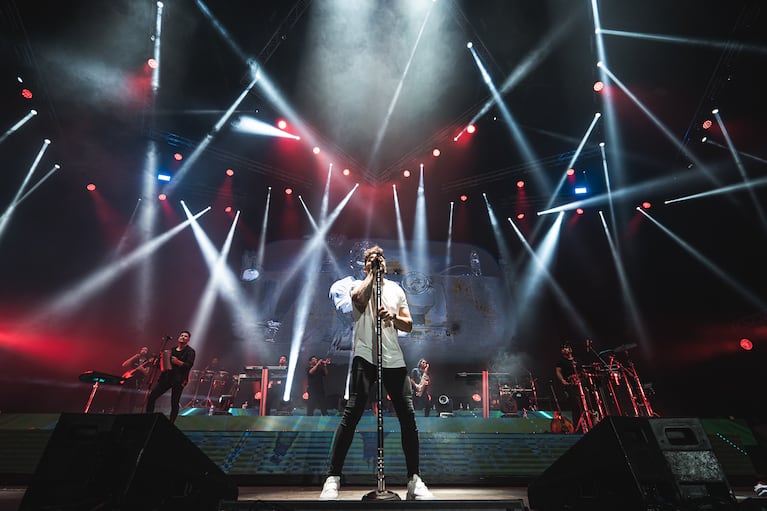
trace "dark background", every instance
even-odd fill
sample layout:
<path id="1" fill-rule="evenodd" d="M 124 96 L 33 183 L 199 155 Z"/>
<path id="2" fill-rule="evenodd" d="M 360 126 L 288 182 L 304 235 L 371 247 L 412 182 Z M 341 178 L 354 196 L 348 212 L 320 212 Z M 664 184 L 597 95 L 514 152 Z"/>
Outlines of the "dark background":
<path id="1" fill-rule="evenodd" d="M 234 217 L 225 206 L 241 212 L 226 266 L 239 275 L 244 252 L 260 250 L 267 195 L 271 191 L 263 245 L 268 259 L 276 241 L 308 239 L 315 231 L 297 196 L 319 220 L 330 162 L 329 209 L 333 209 L 358 182 L 359 188 L 328 232 L 329 246 L 346 247 L 351 239 L 396 240 L 398 235 L 391 185 L 396 183 L 406 243 L 413 250 L 419 164 L 423 163 L 428 241 L 443 248 L 448 240 L 478 249 L 501 270 L 508 287 L 498 308 L 511 318 L 490 348 L 461 359 L 437 343 L 417 350 L 433 359 L 442 389 L 452 389 L 454 372 L 492 367 L 500 360 L 519 360 L 546 386 L 562 340 L 573 341 L 578 356 L 588 362 L 587 337 L 601 350 L 636 342 L 631 354 L 644 381 L 653 383 L 655 408 L 663 415 L 758 416 L 762 413 L 760 376 L 764 358 L 767 227 L 764 210 L 764 97 L 767 15 L 762 1 L 600 2 L 602 28 L 672 39 L 603 35 L 608 67 L 643 105 L 645 112 L 614 83 L 598 95 L 591 88 L 599 76 L 591 1 L 549 0 L 532 4 L 505 1 L 369 2 L 294 2 L 209 1 L 206 5 L 230 39 L 224 38 L 196 2 L 165 1 L 159 88 L 153 95 L 146 60 L 152 56 L 156 4 L 141 0 L 48 2 L 1 0 L 2 76 L 0 130 L 4 132 L 34 107 L 39 115 L 0 143 L 0 209 L 11 204 L 45 138 L 52 140 L 25 192 L 56 163 L 62 166 L 9 214 L 0 241 L 0 408 L 4 411 L 80 410 L 90 389 L 76 375 L 90 369 L 119 372 L 119 363 L 144 344 L 158 349 L 161 338 L 189 327 L 210 273 L 188 227 L 141 261 L 153 269 L 143 278 L 138 264 L 86 292 L 80 286 L 142 244 L 141 214 L 162 190 L 169 198 L 158 207 L 152 237 L 183 221 L 182 199 L 194 212 L 213 207 L 199 222 L 219 250 Z M 290 345 L 259 342 L 259 328 L 269 319 L 260 314 L 265 298 L 240 282 L 256 320 L 243 323 L 219 295 L 205 332 L 192 332 L 201 365 L 218 354 L 235 373 L 242 364 L 273 363 Z M 572 182 L 553 192 L 596 111 L 604 113 L 575 164 L 577 181 L 587 181 L 593 199 L 580 215 L 566 210 L 549 272 L 559 291 L 544 279 L 538 292 L 521 303 L 521 289 L 531 273 L 530 257 L 506 218 L 511 218 L 536 249 L 555 216 L 534 214 L 547 206 L 572 203 Z M 283 101 L 277 103 L 258 83 L 239 105 L 232 119 L 248 113 L 270 124 L 283 117 L 302 141 L 240 134 L 227 123 L 215 134 L 211 129 L 249 83 L 243 56 L 256 59 Z M 501 95 L 526 143 L 517 142 L 496 105 L 476 121 L 477 133 L 452 139 L 492 96 L 464 44 L 472 39 L 496 87 L 518 72 L 520 79 Z M 172 188 L 149 191 L 145 183 L 160 169 L 176 172 L 209 134 L 211 142 Z M 632 295 L 628 300 L 598 213 L 604 213 Z M 753 187 L 665 205 L 663 201 L 742 183 L 752 179 Z M 598 143 L 605 140 L 614 216 L 604 195 L 607 191 Z M 710 112 L 718 106 L 738 159 L 727 148 L 727 139 Z M 648 212 L 666 231 L 635 210 L 644 200 L 653 203 Z M 494 235 L 484 197 L 498 219 L 500 239 Z M 418 31 L 429 7 L 432 11 L 414 53 Z M 737 345 L 741 338 L 751 339 L 755 349 L 746 352 Z M 406 76 L 387 121 L 386 114 L 402 77 Z M 376 134 L 383 125 L 387 128 L 376 152 Z M 448 232 L 451 202 L 455 205 L 452 234 Z M 147 163 L 147 153 L 154 145 L 157 159 Z M 21 96 L 24 86 L 34 92 L 31 100 Z M 515 185 L 520 178 L 527 183 L 522 195 Z M 527 72 L 518 68 L 535 54 Z"/>

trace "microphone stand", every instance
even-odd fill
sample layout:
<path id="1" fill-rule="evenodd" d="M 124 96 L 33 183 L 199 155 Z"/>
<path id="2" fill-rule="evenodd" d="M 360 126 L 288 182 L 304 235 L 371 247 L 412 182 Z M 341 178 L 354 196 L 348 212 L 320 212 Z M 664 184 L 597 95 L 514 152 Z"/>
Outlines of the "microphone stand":
<path id="1" fill-rule="evenodd" d="M 385 484 L 384 463 L 384 442 L 383 419 L 383 396 L 384 388 L 382 380 L 382 320 L 378 312 L 382 304 L 382 287 L 383 281 L 380 261 L 376 260 L 375 272 L 376 284 L 375 308 L 376 322 L 376 337 L 375 350 L 377 369 L 377 489 L 368 493 L 363 496 L 362 500 L 402 500 L 396 493 L 386 490 Z"/>
<path id="2" fill-rule="evenodd" d="M 146 409 L 146 404 L 148 400 L 148 396 L 155 381 L 157 374 L 161 356 L 167 345 L 168 341 L 173 338 L 170 336 L 166 336 L 162 338 L 161 347 L 154 359 L 150 373 L 148 378 L 146 379 L 147 381 L 144 398 L 143 409 Z"/>

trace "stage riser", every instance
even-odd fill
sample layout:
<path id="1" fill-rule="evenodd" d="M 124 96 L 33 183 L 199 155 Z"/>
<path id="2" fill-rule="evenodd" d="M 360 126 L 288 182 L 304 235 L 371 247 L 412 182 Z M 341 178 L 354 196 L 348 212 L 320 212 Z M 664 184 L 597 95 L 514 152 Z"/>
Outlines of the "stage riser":
<path id="1" fill-rule="evenodd" d="M 366 511 L 373 510 L 402 511 L 421 510 L 459 511 L 528 511 L 522 500 L 472 501 L 378 501 L 367 500 L 358 502 L 350 501 L 319 502 L 313 501 L 280 501 L 238 502 L 222 502 L 219 506 L 219 511 L 300 511 L 323 510 Z"/>
<path id="2" fill-rule="evenodd" d="M 581 438 L 579 434 L 565 435 L 548 433 L 549 421 L 542 417 L 502 419 L 418 417 L 421 446 L 421 470 L 426 480 L 433 485 L 471 484 L 488 485 L 524 485 L 541 473 Z M 217 465 L 241 485 L 319 485 L 325 476 L 333 436 L 339 417 L 265 417 L 197 416 L 180 418 L 175 425 Z M 0 483 L 25 484 L 33 473 L 58 419 L 56 414 L 2 414 L 0 418 Z M 751 483 L 756 475 L 748 454 L 757 445 L 750 430 L 742 422 L 723 420 L 703 420 L 713 450 L 732 484 Z M 345 483 L 367 485 L 376 479 L 376 425 L 373 417 L 364 417 L 357 431 L 344 468 Z M 385 421 L 384 458 L 387 481 L 396 485 L 405 485 L 405 466 L 397 420 L 387 417 Z"/>

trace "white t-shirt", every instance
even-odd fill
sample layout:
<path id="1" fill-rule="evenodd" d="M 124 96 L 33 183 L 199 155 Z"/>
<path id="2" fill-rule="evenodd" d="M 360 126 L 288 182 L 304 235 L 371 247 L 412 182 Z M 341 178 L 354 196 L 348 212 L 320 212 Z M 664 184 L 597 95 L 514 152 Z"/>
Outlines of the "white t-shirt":
<path id="1" fill-rule="evenodd" d="M 376 300 L 376 296 L 374 292 L 369 303 L 363 312 L 358 311 L 357 307 L 353 307 L 354 328 L 354 355 L 359 356 L 373 364 L 377 363 L 374 357 L 373 344 L 376 339 L 377 318 L 374 312 Z M 385 368 L 407 367 L 398 340 L 398 331 L 390 321 L 382 321 L 382 363 Z M 402 288 L 395 282 L 383 278 L 381 298 L 382 306 L 392 313 L 396 315 L 402 307 L 407 307 L 406 295 Z M 357 280 L 351 286 L 350 293 L 354 291 L 363 281 Z"/>

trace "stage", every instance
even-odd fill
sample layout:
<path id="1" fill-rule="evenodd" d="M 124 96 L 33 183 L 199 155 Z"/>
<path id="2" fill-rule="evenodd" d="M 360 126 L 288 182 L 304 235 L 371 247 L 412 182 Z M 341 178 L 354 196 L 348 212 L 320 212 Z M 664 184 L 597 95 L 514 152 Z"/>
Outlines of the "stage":
<path id="1" fill-rule="evenodd" d="M 466 410 L 453 416 L 417 417 L 421 443 L 421 474 L 442 504 L 442 508 L 420 502 L 421 509 L 523 509 L 527 504 L 527 486 L 582 438 L 581 434 L 557 434 L 550 431 L 552 414 L 541 411 L 484 417 Z M 186 409 L 175 426 L 238 486 L 239 498 L 221 509 L 279 509 L 275 507 L 254 507 L 254 503 L 276 501 L 316 501 L 326 471 L 332 439 L 340 416 L 310 417 L 298 415 L 264 416 L 250 415 L 251 410 L 233 409 L 209 417 L 209 410 Z M 1 414 L 0 419 L 0 483 L 5 485 L 0 503 L 17 502 L 32 477 L 60 416 L 56 414 Z M 720 419 L 702 419 L 701 424 L 728 481 L 743 496 L 750 496 L 753 485 L 758 478 L 755 465 L 759 451 L 755 435 L 744 421 Z M 311 507 L 315 509 L 354 509 L 364 494 L 376 488 L 376 423 L 374 415 L 365 415 L 360 423 L 345 466 L 340 499 L 351 507 Z M 387 488 L 405 497 L 405 471 L 397 419 L 387 415 L 384 420 L 385 471 Z M 88 421 L 111 421 L 116 416 L 88 414 Z M 464 501 L 463 507 L 451 507 L 453 501 Z M 474 507 L 465 507 L 466 502 L 476 503 Z"/>

